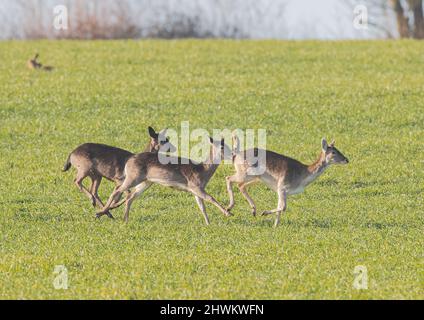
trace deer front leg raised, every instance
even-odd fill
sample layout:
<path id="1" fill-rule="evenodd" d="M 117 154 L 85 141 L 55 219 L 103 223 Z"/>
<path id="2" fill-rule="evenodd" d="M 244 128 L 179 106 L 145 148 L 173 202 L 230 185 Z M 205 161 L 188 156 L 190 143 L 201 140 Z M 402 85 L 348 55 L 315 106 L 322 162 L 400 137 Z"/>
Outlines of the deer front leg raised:
<path id="1" fill-rule="evenodd" d="M 247 192 L 248 191 L 244 188 L 248 185 L 255 182 L 255 178 L 237 173 L 236 175 L 226 177 L 227 191 L 229 195 L 230 202 L 227 208 L 228 212 L 229 211 L 233 208 L 235 204 L 234 197 L 234 193 L 232 188 L 232 184 L 234 183 L 238 183 L 238 185 L 239 189 L 244 197 L 248 202 L 250 206 L 252 209 L 252 214 L 256 216 L 256 207 L 252 199 Z"/>

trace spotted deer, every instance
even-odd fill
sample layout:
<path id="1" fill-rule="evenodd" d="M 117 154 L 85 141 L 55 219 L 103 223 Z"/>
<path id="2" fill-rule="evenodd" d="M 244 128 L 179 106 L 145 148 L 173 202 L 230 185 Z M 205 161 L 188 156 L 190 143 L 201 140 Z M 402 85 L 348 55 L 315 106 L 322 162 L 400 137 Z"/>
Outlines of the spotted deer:
<path id="1" fill-rule="evenodd" d="M 278 194 L 278 204 L 276 209 L 264 211 L 262 215 L 276 214 L 274 227 L 279 226 L 281 213 L 287 210 L 287 196 L 297 194 L 303 192 L 304 188 L 314 181 L 332 164 L 346 164 L 350 161 L 334 146 L 335 142 L 328 144 L 326 140 L 322 138 L 322 148 L 317 160 L 312 165 L 307 165 L 281 154 L 266 150 L 262 150 L 265 156 L 256 163 L 249 161 L 249 154 L 258 154 L 259 149 L 256 148 L 244 151 L 240 151 L 240 141 L 236 134 L 233 134 L 233 161 L 236 172 L 233 176 L 226 177 L 227 190 L 229 195 L 230 203 L 226 210 L 230 211 L 235 205 L 232 185 L 236 182 L 241 193 L 249 204 L 252 210 L 252 214 L 256 216 L 256 206 L 253 200 L 249 195 L 246 189 L 248 185 L 261 181 Z M 263 169 L 260 174 L 255 175 L 257 165 L 263 165 Z"/>
<path id="2" fill-rule="evenodd" d="M 122 185 L 113 192 L 104 208 L 99 214 L 105 214 L 108 210 L 117 208 L 124 203 L 126 204 L 125 208 L 124 221 L 128 222 L 131 205 L 136 198 L 138 197 L 154 183 L 192 193 L 195 198 L 199 208 L 202 213 L 206 224 L 209 225 L 209 219 L 205 208 L 204 201 L 211 203 L 217 207 L 226 217 L 232 215 L 209 194 L 205 190 L 208 183 L 214 174 L 222 160 L 231 158 L 231 149 L 224 143 L 224 139 L 218 141 L 208 138 L 211 145 L 209 157 L 204 163 L 195 163 L 191 160 L 178 157 L 169 158 L 169 163 L 161 163 L 158 155 L 151 153 L 140 153 L 128 159 L 125 168 L 125 179 Z M 122 201 L 118 203 L 123 193 L 132 188 L 135 190 Z"/>
<path id="3" fill-rule="evenodd" d="M 70 153 L 64 166 L 63 171 L 68 171 L 72 166 L 76 168 L 77 174 L 74 182 L 78 189 L 86 195 L 91 201 L 93 206 L 101 208 L 104 206 L 98 194 L 98 191 L 102 178 L 115 182 L 115 189 L 121 185 L 124 179 L 124 170 L 127 160 L 135 154 L 126 150 L 102 144 L 92 143 L 85 143 Z M 173 152 L 177 149 L 169 142 L 169 139 L 165 137 L 166 133 L 166 129 L 157 134 L 152 127 L 148 128 L 150 140 L 143 152 L 154 153 L 158 153 L 161 148 L 165 151 Z M 91 178 L 91 185 L 89 189 L 84 186 L 82 182 L 87 177 Z M 105 212 L 108 217 L 113 218 L 109 211 Z"/>

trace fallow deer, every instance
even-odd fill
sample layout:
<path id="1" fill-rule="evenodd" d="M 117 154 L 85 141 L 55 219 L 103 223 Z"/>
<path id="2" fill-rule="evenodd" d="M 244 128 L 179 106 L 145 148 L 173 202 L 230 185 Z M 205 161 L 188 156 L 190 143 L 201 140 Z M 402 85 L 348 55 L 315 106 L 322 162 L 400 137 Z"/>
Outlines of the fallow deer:
<path id="1" fill-rule="evenodd" d="M 127 160 L 135 154 L 126 150 L 102 144 L 92 143 L 85 143 L 71 152 L 64 166 L 63 171 L 68 171 L 72 165 L 77 169 L 77 174 L 74 181 L 79 190 L 87 195 L 94 207 L 103 208 L 104 205 L 98 195 L 98 190 L 103 177 L 111 181 L 115 182 L 116 188 L 122 184 L 124 177 L 124 170 Z M 164 151 L 174 152 L 176 149 L 165 136 L 166 129 L 157 134 L 154 129 L 150 127 L 148 129 L 150 137 L 150 141 L 144 150 L 144 152 L 158 153 L 161 146 Z M 90 177 L 92 183 L 90 189 L 83 186 L 82 182 L 86 177 Z M 104 213 L 111 218 L 113 218 L 109 211 Z"/>
<path id="2" fill-rule="evenodd" d="M 313 164 L 309 165 L 304 164 L 296 160 L 268 150 L 264 150 L 264 156 L 261 163 L 261 159 L 256 164 L 249 160 L 249 154 L 258 154 L 259 149 L 255 148 L 241 152 L 239 138 L 233 133 L 233 161 L 236 171 L 235 175 L 226 177 L 227 189 L 229 196 L 230 202 L 227 210 L 230 211 L 234 206 L 234 196 L 232 188 L 232 183 L 237 183 L 240 191 L 249 204 L 252 210 L 252 214 L 256 216 L 256 206 L 253 200 L 249 195 L 246 189 L 248 185 L 261 181 L 278 194 L 278 204 L 276 209 L 264 211 L 261 215 L 277 214 L 274 227 L 279 226 L 281 213 L 287 209 L 287 196 L 303 192 L 304 188 L 316 179 L 332 164 L 346 164 L 350 161 L 334 146 L 334 141 L 329 145 L 325 139 L 322 139 L 322 149 L 318 158 Z M 263 172 L 257 175 L 255 173 L 258 165 L 263 165 Z"/>
<path id="3" fill-rule="evenodd" d="M 131 203 L 154 183 L 192 193 L 195 197 L 197 203 L 203 215 L 206 224 L 209 225 L 209 219 L 204 206 L 204 201 L 210 202 L 218 208 L 226 216 L 232 215 L 210 195 L 205 190 L 208 183 L 214 174 L 222 160 L 231 158 L 231 149 L 224 143 L 224 139 L 216 141 L 209 137 L 209 141 L 211 145 L 209 158 L 204 163 L 195 163 L 191 160 L 178 157 L 169 160 L 170 163 L 162 164 L 157 154 L 150 153 L 141 153 L 130 158 L 127 162 L 125 168 L 125 179 L 122 185 L 112 193 L 105 207 L 99 214 L 103 214 L 107 211 L 118 207 L 126 202 L 124 221 L 128 222 Z M 133 193 L 127 195 L 126 199 L 119 203 L 122 193 L 134 187 Z"/>

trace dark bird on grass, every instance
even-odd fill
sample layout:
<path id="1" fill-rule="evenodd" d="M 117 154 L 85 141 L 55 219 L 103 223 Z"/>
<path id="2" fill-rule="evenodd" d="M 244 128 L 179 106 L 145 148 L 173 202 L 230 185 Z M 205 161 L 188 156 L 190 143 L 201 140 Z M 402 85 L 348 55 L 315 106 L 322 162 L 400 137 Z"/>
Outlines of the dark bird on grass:
<path id="1" fill-rule="evenodd" d="M 37 52 L 33 59 L 28 60 L 27 63 L 27 67 L 32 70 L 40 70 L 49 71 L 53 71 L 54 67 L 50 66 L 44 66 L 39 62 L 37 60 L 39 56 L 39 55 Z"/>

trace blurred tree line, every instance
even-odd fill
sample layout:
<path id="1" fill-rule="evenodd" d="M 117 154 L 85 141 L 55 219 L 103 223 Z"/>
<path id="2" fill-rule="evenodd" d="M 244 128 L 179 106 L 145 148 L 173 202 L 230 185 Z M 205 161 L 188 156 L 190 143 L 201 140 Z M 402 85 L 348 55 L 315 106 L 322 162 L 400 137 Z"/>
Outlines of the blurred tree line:
<path id="1" fill-rule="evenodd" d="M 369 26 L 373 29 L 382 32 L 388 38 L 407 38 L 424 39 L 423 0 L 352 0 L 347 3 L 349 9 L 354 6 L 361 5 L 365 5 L 368 10 Z"/>
<path id="2" fill-rule="evenodd" d="M 396 14 L 397 23 L 399 35 L 402 38 L 408 38 L 410 37 L 418 39 L 424 39 L 424 29 L 423 6 L 423 0 L 410 0 L 406 1 L 398 0 L 392 0 L 392 5 L 394 10 Z"/>
<path id="3" fill-rule="evenodd" d="M 40 38 L 97 39 L 145 38 L 263 38 L 287 38 L 290 30 L 285 23 L 286 4 L 297 2 L 297 10 L 303 10 L 300 0 L 0 0 L 0 39 L 13 38 L 29 39 Z M 347 28 L 355 7 L 359 4 L 366 6 L 368 10 L 370 33 L 356 33 L 358 37 L 379 38 L 409 38 L 424 39 L 423 0 L 351 0 L 342 2 L 347 11 L 337 10 L 333 27 L 335 38 Z M 53 29 L 53 8 L 57 5 L 65 5 L 69 10 L 69 27 L 66 31 Z M 290 27 L 304 31 L 305 38 L 314 32 L 315 25 L 300 24 Z M 336 27 L 341 15 L 346 24 Z"/>
<path id="4" fill-rule="evenodd" d="M 266 30 L 270 37 L 277 37 L 285 32 L 284 20 L 281 18 L 286 0 L 133 0 L 2 0 L 7 6 L 2 8 L 0 2 L 0 33 L 2 25 L 9 25 L 10 38 L 50 38 L 95 39 L 146 38 L 202 38 L 211 37 L 236 38 L 261 37 L 261 30 Z M 52 26 L 53 16 L 53 8 L 57 5 L 63 5 L 67 7 L 69 12 L 69 29 L 56 31 Z"/>

